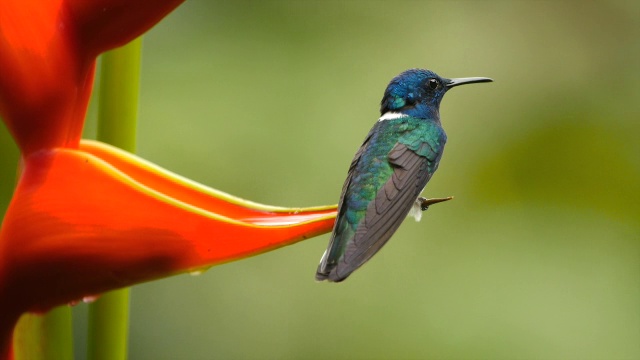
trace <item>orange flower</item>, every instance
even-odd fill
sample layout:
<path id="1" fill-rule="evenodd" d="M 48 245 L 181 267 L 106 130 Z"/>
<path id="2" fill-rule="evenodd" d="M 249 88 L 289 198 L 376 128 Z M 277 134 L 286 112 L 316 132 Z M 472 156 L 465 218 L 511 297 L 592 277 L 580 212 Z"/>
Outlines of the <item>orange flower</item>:
<path id="1" fill-rule="evenodd" d="M 98 142 L 80 140 L 87 105 L 93 81 L 96 55 L 134 39 L 152 26 L 179 4 L 181 0 L 0 0 L 0 114 L 21 151 L 21 170 L 16 189 L 0 230 L 0 340 L 0 349 L 7 347 L 11 329 L 20 314 L 26 311 L 45 311 L 55 306 L 106 291 L 187 271 L 192 271 L 260 253 L 330 231 L 335 217 L 335 206 L 295 209 L 271 207 L 239 199 L 173 174 L 131 154 Z"/>

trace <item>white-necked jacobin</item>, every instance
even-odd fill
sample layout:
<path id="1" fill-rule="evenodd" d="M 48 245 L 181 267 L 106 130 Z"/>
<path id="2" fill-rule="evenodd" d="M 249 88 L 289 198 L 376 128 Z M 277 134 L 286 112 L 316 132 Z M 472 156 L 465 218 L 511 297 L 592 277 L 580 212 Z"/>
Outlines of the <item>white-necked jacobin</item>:
<path id="1" fill-rule="evenodd" d="M 443 78 L 431 71 L 420 69 L 410 69 L 395 77 L 387 87 L 381 102 L 381 116 L 366 137 L 351 163 L 339 202 L 338 213 L 328 247 L 322 257 L 316 273 L 316 281 L 341 282 L 376 254 L 398 228 L 405 217 L 416 210 L 416 218 L 425 207 L 425 199 L 418 197 L 438 167 L 447 138 L 440 121 L 439 107 L 444 94 L 450 89 L 458 85 L 492 81 L 492 79 L 480 77 L 449 79 Z"/>

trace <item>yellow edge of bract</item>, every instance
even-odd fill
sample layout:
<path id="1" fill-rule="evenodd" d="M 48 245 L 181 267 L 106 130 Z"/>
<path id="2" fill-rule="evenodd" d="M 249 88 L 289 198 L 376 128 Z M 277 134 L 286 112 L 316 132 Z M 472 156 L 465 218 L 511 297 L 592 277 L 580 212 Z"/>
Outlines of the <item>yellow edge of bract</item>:
<path id="1" fill-rule="evenodd" d="M 336 209 L 337 205 L 300 208 L 290 208 L 270 206 L 257 203 L 239 198 L 203 185 L 164 169 L 150 162 L 125 151 L 97 141 L 82 140 L 81 151 L 82 155 L 94 159 L 95 165 L 100 167 L 107 173 L 148 195 L 182 209 L 214 219 L 244 226 L 249 226 L 259 228 L 290 227 L 295 225 L 320 221 L 335 217 L 332 215 L 320 216 L 314 219 L 303 221 L 290 225 L 259 225 L 234 219 L 211 212 L 173 198 L 135 180 L 112 165 L 98 157 L 86 151 L 82 151 L 82 147 L 98 147 L 122 157 L 164 177 L 168 178 L 180 184 L 204 193 L 224 200 L 239 205 L 267 212 L 294 213 L 302 213 Z M 73 153 L 78 150 L 56 149 L 59 151 Z"/>
<path id="2" fill-rule="evenodd" d="M 227 202 L 258 210 L 272 212 L 290 213 L 304 211 L 319 211 L 335 209 L 338 205 L 331 205 L 300 208 L 292 208 L 267 205 L 240 198 L 196 182 L 187 178 L 172 172 L 142 158 L 113 146 L 98 141 L 83 139 L 81 142 L 81 149 L 86 148 L 95 148 L 102 149 L 128 161 L 132 163 L 137 163 L 140 167 L 148 169 L 149 171 L 160 175 L 161 177 L 168 178 L 177 183 L 209 195 L 226 200 Z"/>

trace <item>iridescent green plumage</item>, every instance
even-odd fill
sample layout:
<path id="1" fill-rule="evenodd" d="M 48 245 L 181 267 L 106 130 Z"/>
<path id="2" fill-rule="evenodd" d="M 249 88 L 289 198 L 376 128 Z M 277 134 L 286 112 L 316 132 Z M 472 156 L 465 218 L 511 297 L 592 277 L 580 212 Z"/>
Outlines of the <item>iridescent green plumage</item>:
<path id="1" fill-rule="evenodd" d="M 316 280 L 342 281 L 374 255 L 389 239 L 399 226 L 437 168 L 446 142 L 446 136 L 439 119 L 439 105 L 443 95 L 450 87 L 467 82 L 491 81 L 485 78 L 443 80 L 431 71 L 415 69 L 406 72 L 393 79 L 387 88 L 381 104 L 382 116 L 369 133 L 353 160 L 342 191 L 337 218 L 328 248 L 322 258 L 316 274 Z"/>

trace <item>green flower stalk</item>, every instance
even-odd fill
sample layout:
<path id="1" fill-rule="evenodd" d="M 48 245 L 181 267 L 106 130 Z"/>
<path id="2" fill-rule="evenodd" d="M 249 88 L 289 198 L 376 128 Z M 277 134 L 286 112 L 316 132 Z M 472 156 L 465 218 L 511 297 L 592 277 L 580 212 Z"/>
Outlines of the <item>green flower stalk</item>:
<path id="1" fill-rule="evenodd" d="M 136 151 L 136 135 L 140 82 L 141 53 L 142 39 L 139 38 L 120 48 L 109 51 L 102 56 L 97 139 L 132 153 Z M 129 313 L 129 289 L 125 288 L 107 293 L 89 306 L 89 316 L 88 359 L 123 360 L 127 358 L 128 321 Z"/>

